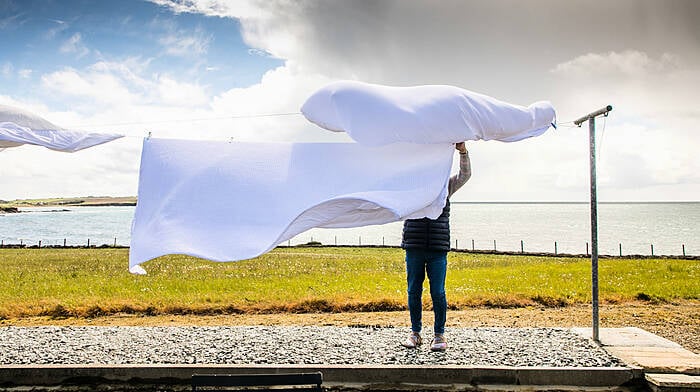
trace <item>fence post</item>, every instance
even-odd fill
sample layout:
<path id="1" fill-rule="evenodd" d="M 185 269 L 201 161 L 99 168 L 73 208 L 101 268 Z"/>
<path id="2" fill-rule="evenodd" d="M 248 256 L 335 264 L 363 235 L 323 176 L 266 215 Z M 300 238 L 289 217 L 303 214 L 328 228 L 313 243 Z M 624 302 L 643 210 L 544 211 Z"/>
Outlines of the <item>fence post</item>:
<path id="1" fill-rule="evenodd" d="M 336 247 L 337 245 L 337 236 L 338 235 L 334 236 L 334 243 Z"/>
<path id="2" fill-rule="evenodd" d="M 87 242 L 87 246 L 89 249 L 90 245 L 90 240 L 88 237 Z"/>
<path id="3" fill-rule="evenodd" d="M 458 249 L 458 239 L 455 239 L 455 249 Z"/>
<path id="4" fill-rule="evenodd" d="M 360 247 L 361 245 L 361 236 L 358 236 L 358 243 Z"/>
<path id="5" fill-rule="evenodd" d="M 622 246 L 620 242 L 619 244 L 619 255 L 621 258 L 622 254 Z"/>
<path id="6" fill-rule="evenodd" d="M 492 241 L 494 242 L 494 251 L 497 251 L 496 242 L 496 240 Z"/>
<path id="7" fill-rule="evenodd" d="M 63 244 L 64 249 L 66 246 L 66 240 L 64 237 Z"/>
<path id="8" fill-rule="evenodd" d="M 472 251 L 476 250 L 475 249 L 474 239 L 471 240 L 472 246 Z"/>
<path id="9" fill-rule="evenodd" d="M 684 243 L 683 245 L 682 243 L 682 253 L 684 257 L 686 256 L 685 247 Z"/>
<path id="10" fill-rule="evenodd" d="M 653 244 L 649 244 L 651 245 L 651 256 L 654 256 L 654 249 Z"/>
<path id="11" fill-rule="evenodd" d="M 42 242 L 43 241 L 39 240 L 38 245 L 39 248 L 41 248 Z"/>
<path id="12" fill-rule="evenodd" d="M 557 255 L 558 253 L 557 241 L 555 241 L 554 244 L 554 254 Z"/>
<path id="13" fill-rule="evenodd" d="M 115 236 L 114 241 L 114 247 L 118 246 L 117 245 L 117 239 Z"/>
<path id="14" fill-rule="evenodd" d="M 382 246 L 385 246 L 385 238 L 386 237 L 382 236 Z"/>
<path id="15" fill-rule="evenodd" d="M 524 253 L 524 244 L 523 240 L 520 241 L 521 247 L 521 253 Z"/>
<path id="16" fill-rule="evenodd" d="M 586 255 L 588 256 L 590 255 L 589 250 L 589 244 L 590 243 L 586 242 Z"/>

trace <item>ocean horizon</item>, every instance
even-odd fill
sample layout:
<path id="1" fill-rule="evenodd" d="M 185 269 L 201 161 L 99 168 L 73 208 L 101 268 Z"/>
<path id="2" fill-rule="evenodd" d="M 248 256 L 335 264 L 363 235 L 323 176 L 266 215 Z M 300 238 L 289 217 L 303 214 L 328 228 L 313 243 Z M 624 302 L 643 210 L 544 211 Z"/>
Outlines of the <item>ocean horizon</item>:
<path id="1" fill-rule="evenodd" d="M 494 202 L 454 201 L 451 216 L 452 243 L 454 248 L 464 249 L 538 253 L 587 254 L 590 250 L 590 202 L 574 201 L 498 201 Z M 700 255 L 700 201 L 633 201 L 629 202 L 598 202 L 598 242 L 600 255 L 684 255 Z M 65 244 L 71 246 L 88 245 L 129 245 L 134 206 L 47 206 L 43 207 L 20 207 L 20 213 L 0 214 L 0 240 L 2 245 L 15 244 L 51 246 Z M 347 229 L 312 229 L 280 245 L 296 245 L 312 242 L 319 242 L 324 245 L 399 245 L 401 241 L 402 221 L 387 224 Z"/>

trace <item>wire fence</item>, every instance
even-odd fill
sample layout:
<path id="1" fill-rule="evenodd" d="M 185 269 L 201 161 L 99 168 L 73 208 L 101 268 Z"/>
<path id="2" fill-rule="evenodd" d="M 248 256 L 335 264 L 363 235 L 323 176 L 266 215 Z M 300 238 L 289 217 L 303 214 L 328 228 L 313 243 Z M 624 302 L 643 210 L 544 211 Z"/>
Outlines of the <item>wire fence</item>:
<path id="1" fill-rule="evenodd" d="M 495 253 L 518 254 L 580 255 L 590 256 L 590 246 L 589 242 L 582 243 L 579 251 L 573 250 L 569 241 L 567 249 L 562 249 L 560 241 L 552 241 L 550 248 L 537 247 L 528 247 L 525 240 L 520 240 L 518 246 L 514 246 L 512 241 L 505 241 L 507 246 L 495 239 L 491 240 L 462 239 L 456 238 L 452 240 L 452 249 L 458 251 L 486 252 Z M 278 246 L 288 247 L 311 246 L 333 246 L 346 247 L 350 246 L 365 247 L 401 247 L 400 239 L 395 236 L 366 236 L 358 235 L 353 238 L 335 235 L 331 237 L 298 236 L 282 243 Z M 81 241 L 65 238 L 57 240 L 10 240 L 0 239 L 0 248 L 103 248 L 107 247 L 122 248 L 129 248 L 129 239 L 122 241 L 115 237 L 106 242 L 104 238 L 96 239 L 87 238 Z M 604 256 L 616 256 L 620 257 L 631 256 L 688 257 L 693 258 L 699 256 L 691 254 L 690 249 L 684 244 L 677 244 L 677 252 L 670 252 L 660 253 L 653 243 L 648 244 L 646 252 L 633 251 L 627 252 L 622 243 L 617 243 L 616 252 L 600 252 Z M 671 245 L 665 244 L 664 249 L 672 249 Z"/>

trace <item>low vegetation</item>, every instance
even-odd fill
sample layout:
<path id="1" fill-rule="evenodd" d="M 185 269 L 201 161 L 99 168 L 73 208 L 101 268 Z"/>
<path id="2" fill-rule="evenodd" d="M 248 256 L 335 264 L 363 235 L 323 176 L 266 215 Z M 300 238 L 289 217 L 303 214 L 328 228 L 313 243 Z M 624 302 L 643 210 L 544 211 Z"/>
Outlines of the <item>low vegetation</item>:
<path id="1" fill-rule="evenodd" d="M 86 197 L 64 198 L 29 199 L 21 199 L 9 201 L 0 200 L 0 209 L 5 208 L 30 207 L 70 206 L 131 206 L 136 204 L 136 196 L 119 197 L 99 196 L 87 196 Z"/>
<path id="2" fill-rule="evenodd" d="M 128 249 L 0 249 L 0 318 L 43 316 L 64 317 L 68 316 L 91 317 L 118 313 L 155 314 L 213 314 L 301 312 L 381 311 L 405 309 L 405 283 L 403 250 L 394 248 L 374 248 L 294 247 L 278 249 L 255 259 L 231 263 L 216 263 L 181 255 L 166 256 L 144 263 L 149 275 L 138 276 L 127 273 Z M 452 252 L 449 257 L 447 289 L 450 306 L 454 309 L 478 306 L 505 307 L 539 306 L 558 307 L 590 302 L 590 262 L 587 258 L 483 254 Z M 600 260 L 600 298 L 602 303 L 641 301 L 658 303 L 700 300 L 700 260 L 649 258 L 612 258 Z M 429 308 L 428 290 L 423 296 Z"/>

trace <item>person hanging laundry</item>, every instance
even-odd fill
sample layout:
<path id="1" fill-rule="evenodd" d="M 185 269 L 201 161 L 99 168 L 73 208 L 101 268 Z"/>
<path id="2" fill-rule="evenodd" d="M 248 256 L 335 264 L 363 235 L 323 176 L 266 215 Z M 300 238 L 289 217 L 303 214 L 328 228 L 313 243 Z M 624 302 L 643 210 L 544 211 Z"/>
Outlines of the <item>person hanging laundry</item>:
<path id="1" fill-rule="evenodd" d="M 465 142 L 455 144 L 460 156 L 459 173 L 449 178 L 448 189 L 448 198 L 440 216 L 435 219 L 426 218 L 405 220 L 403 228 L 402 247 L 405 251 L 405 256 L 407 279 L 407 299 L 411 324 L 411 335 L 401 344 L 408 348 L 415 348 L 422 344 L 422 291 L 426 273 L 429 279 L 430 291 L 434 314 L 434 337 L 429 348 L 433 351 L 445 351 L 448 346 L 444 335 L 445 329 L 447 305 L 445 286 L 447 263 L 447 254 L 450 249 L 450 229 L 449 224 L 450 206 L 449 197 L 466 183 L 471 176 L 471 164 Z"/>

